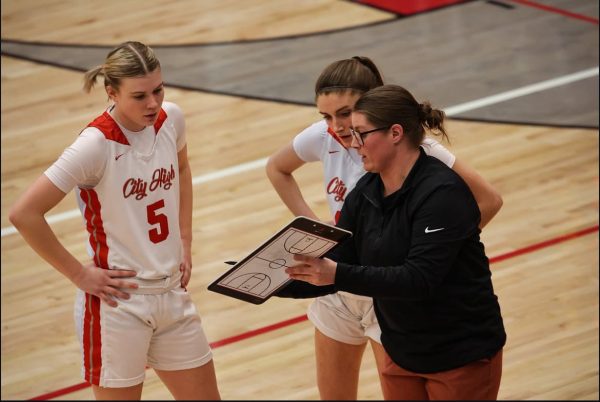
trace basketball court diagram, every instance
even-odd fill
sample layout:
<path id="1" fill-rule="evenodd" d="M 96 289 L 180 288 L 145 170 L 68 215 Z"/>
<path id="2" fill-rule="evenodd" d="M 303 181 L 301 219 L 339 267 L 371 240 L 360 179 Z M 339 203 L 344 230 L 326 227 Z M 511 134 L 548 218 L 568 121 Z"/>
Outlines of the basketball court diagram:
<path id="1" fill-rule="evenodd" d="M 290 228 L 278 237 L 272 238 L 252 253 L 249 259 L 243 263 L 229 275 L 222 279 L 219 284 L 229 288 L 259 297 L 266 297 L 289 280 L 288 274 L 284 272 L 285 268 L 295 265 L 294 254 L 299 254 L 317 257 L 322 255 L 335 246 L 336 242 L 295 229 Z"/>

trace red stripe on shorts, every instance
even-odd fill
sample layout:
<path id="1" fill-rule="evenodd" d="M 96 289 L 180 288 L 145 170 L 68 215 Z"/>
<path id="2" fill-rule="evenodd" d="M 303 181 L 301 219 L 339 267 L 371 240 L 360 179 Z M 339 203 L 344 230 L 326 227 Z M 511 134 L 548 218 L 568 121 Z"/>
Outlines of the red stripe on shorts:
<path id="1" fill-rule="evenodd" d="M 85 308 L 83 327 L 83 352 L 85 376 L 85 380 L 94 385 L 100 385 L 100 377 L 102 366 L 102 350 L 100 318 L 100 299 L 96 296 L 86 293 Z"/>

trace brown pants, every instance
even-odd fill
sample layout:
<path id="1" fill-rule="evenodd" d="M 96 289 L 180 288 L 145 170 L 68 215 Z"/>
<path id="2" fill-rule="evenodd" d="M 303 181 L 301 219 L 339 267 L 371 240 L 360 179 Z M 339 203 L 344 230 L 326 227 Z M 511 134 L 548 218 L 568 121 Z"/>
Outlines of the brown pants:
<path id="1" fill-rule="evenodd" d="M 492 357 L 477 361 L 455 369 L 431 374 L 422 374 L 409 371 L 398 366 L 386 354 L 386 362 L 381 377 L 384 399 L 389 400 L 497 400 L 502 371 L 502 349 Z"/>

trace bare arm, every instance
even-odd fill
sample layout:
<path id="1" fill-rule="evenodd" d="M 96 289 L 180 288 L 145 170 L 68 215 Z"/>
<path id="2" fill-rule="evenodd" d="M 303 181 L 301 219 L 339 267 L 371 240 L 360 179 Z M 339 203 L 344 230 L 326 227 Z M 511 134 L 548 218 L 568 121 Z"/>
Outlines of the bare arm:
<path id="1" fill-rule="evenodd" d="M 178 152 L 179 174 L 180 195 L 179 218 L 179 224 L 183 250 L 183 260 L 180 266 L 183 275 L 181 281 L 182 287 L 186 288 L 190 280 L 192 263 L 191 258 L 192 226 L 193 190 L 192 189 L 192 178 L 191 171 L 187 154 L 187 144 L 182 150 Z"/>
<path id="2" fill-rule="evenodd" d="M 500 195 L 493 186 L 489 183 L 472 168 L 467 165 L 463 162 L 457 159 L 452 167 L 454 171 L 460 175 L 467 184 L 472 192 L 480 210 L 481 216 L 480 229 L 487 225 L 498 212 L 503 205 L 503 201 Z"/>
<path id="3" fill-rule="evenodd" d="M 269 159 L 266 166 L 266 173 L 274 188 L 284 203 L 295 216 L 300 216 L 300 215 L 319 220 L 317 216 L 308 205 L 305 200 L 295 179 L 291 173 L 306 163 L 298 157 L 290 143 L 273 154 Z"/>
<path id="4" fill-rule="evenodd" d="M 135 288 L 137 285 L 113 278 L 135 276 L 135 271 L 95 269 L 87 269 L 71 254 L 67 251 L 59 241 L 45 219 L 44 215 L 64 198 L 65 194 L 48 179 L 45 175 L 41 175 L 14 204 L 9 213 L 10 220 L 34 251 L 82 290 L 86 292 L 97 296 L 113 307 L 118 305 L 112 296 L 127 299 L 130 295 L 117 288 Z M 95 265 L 91 263 L 85 266 L 91 267 Z"/>

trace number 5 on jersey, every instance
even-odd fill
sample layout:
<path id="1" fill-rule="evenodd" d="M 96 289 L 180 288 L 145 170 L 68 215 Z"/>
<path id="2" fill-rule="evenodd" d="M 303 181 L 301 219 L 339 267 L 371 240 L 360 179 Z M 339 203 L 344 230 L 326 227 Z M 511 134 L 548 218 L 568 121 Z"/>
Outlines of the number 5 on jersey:
<path id="1" fill-rule="evenodd" d="M 147 206 L 147 213 L 148 221 L 152 226 L 157 224 L 160 226 L 157 228 L 153 228 L 148 232 L 150 240 L 154 243 L 158 243 L 164 240 L 168 237 L 169 233 L 169 229 L 167 216 L 161 213 L 157 213 L 157 211 L 165 206 L 164 200 L 160 200 Z"/>

